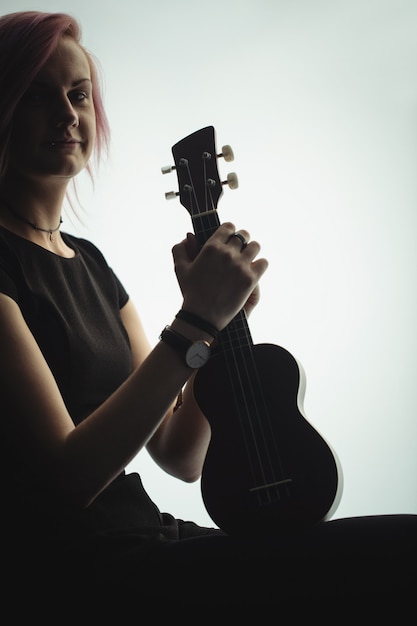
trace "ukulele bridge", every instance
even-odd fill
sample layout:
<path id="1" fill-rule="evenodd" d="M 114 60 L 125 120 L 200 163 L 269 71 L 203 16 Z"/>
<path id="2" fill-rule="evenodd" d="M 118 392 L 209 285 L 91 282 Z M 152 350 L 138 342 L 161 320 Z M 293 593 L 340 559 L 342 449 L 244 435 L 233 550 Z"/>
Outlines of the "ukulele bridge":
<path id="1" fill-rule="evenodd" d="M 250 492 L 254 492 L 259 491 L 264 489 L 268 489 L 272 487 L 279 486 L 293 482 L 292 481 L 292 479 L 288 478 L 290 479 L 284 479 L 280 481 L 267 484 L 255 487 L 249 489 Z"/>

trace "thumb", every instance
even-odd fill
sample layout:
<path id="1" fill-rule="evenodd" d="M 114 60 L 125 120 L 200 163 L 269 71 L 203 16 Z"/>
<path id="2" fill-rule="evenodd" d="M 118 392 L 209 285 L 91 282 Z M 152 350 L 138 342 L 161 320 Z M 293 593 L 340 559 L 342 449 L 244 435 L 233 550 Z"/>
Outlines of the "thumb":
<path id="1" fill-rule="evenodd" d="M 199 250 L 199 246 L 195 235 L 191 233 L 187 233 L 186 238 L 179 243 L 173 246 L 172 253 L 175 265 L 191 261 L 193 261 L 198 254 Z"/>
<path id="2" fill-rule="evenodd" d="M 199 250 L 199 245 L 196 236 L 192 233 L 187 233 L 187 235 L 185 241 L 185 247 L 188 254 L 190 260 L 194 260 L 198 254 Z"/>

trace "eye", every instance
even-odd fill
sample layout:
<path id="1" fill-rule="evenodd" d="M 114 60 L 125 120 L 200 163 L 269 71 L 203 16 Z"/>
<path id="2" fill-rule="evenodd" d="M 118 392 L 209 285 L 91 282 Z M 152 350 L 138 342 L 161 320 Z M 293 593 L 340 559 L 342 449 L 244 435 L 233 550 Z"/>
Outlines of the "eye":
<path id="1" fill-rule="evenodd" d="M 81 103 L 89 99 L 89 95 L 86 91 L 82 90 L 78 90 L 70 93 L 70 99 L 72 102 Z"/>
<path id="2" fill-rule="evenodd" d="M 46 97 L 44 90 L 37 88 L 29 88 L 23 96 L 22 99 L 23 102 L 28 105 L 39 106 L 45 101 Z"/>

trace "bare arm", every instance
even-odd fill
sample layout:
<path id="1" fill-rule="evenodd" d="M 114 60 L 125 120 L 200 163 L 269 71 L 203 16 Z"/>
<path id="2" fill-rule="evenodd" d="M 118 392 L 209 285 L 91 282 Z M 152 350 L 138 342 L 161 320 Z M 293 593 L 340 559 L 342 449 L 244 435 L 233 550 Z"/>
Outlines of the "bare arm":
<path id="1" fill-rule="evenodd" d="M 167 472 L 187 482 L 191 482 L 199 478 L 210 438 L 210 426 L 193 398 L 192 383 L 193 375 L 184 388 L 181 406 L 173 413 L 174 403 L 170 408 L 161 424 L 147 444 L 148 451 L 157 463 Z M 128 302 L 121 312 L 122 320 L 128 333 L 133 355 L 134 366 L 138 367 L 151 351 L 151 347 L 145 335 L 141 322 L 132 302 Z M 212 339 L 209 335 L 205 336 L 177 319 L 171 326 L 190 337 L 200 339 L 205 337 L 208 341 Z"/>
<path id="2" fill-rule="evenodd" d="M 0 343 L 2 347 L 2 357 L 0 361 L 0 395 L 5 414 L 11 415 L 6 424 L 9 436 L 18 441 L 20 452 L 37 472 L 37 479 L 44 482 L 81 506 L 86 506 L 126 466 L 149 439 L 172 405 L 180 389 L 190 375 L 189 369 L 168 346 L 160 342 L 122 386 L 81 424 L 75 427 L 67 410 L 52 374 L 21 314 L 18 305 L 7 296 L 0 294 Z"/>

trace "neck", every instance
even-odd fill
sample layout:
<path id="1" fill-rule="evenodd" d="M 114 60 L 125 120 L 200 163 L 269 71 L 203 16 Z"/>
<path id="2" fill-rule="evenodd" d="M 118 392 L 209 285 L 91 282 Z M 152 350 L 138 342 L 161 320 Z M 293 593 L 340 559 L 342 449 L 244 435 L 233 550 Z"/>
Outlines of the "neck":
<path id="1" fill-rule="evenodd" d="M 8 175 L 2 181 L 0 188 L 0 223 L 10 229 L 38 243 L 55 241 L 54 234 L 58 232 L 62 222 L 61 213 L 66 190 L 66 185 L 49 185 L 41 184 L 35 179 L 21 179 L 11 170 Z"/>
<path id="2" fill-rule="evenodd" d="M 58 223 L 52 226 L 41 225 L 22 214 L 17 210 L 7 201 L 2 197 L 0 197 L 0 201 L 14 219 L 26 224 L 32 228 L 35 231 L 46 233 L 49 235 L 49 239 L 52 243 L 54 240 L 54 234 L 59 230 L 61 225 L 63 221 L 60 215 Z"/>
<path id="3" fill-rule="evenodd" d="M 11 207 L 6 205 L 7 208 L 14 217 L 24 223 L 32 227 L 33 230 L 43 232 L 49 234 L 49 239 L 51 242 L 54 241 L 53 235 L 59 230 L 61 225 L 63 221 L 62 216 L 60 216 L 58 225 L 54 228 L 45 228 L 40 226 L 21 215 Z"/>

